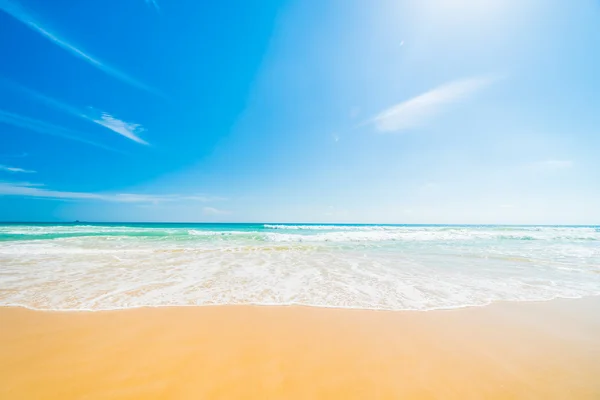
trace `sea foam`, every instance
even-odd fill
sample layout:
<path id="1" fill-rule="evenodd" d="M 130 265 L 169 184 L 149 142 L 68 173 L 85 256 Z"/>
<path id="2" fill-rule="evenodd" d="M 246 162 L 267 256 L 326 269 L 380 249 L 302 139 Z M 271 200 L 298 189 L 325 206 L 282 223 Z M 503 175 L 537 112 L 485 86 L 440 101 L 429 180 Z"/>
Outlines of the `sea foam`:
<path id="1" fill-rule="evenodd" d="M 65 310 L 101 310 L 149 306 L 176 306 L 234 304 L 300 305 L 391 310 L 424 310 L 484 305 L 496 301 L 527 301 L 600 294 L 600 231 L 595 227 L 530 227 L 287 225 L 237 225 L 233 226 L 177 225 L 82 225 L 72 226 L 0 225 L 0 305 L 17 305 L 40 309 Z"/>

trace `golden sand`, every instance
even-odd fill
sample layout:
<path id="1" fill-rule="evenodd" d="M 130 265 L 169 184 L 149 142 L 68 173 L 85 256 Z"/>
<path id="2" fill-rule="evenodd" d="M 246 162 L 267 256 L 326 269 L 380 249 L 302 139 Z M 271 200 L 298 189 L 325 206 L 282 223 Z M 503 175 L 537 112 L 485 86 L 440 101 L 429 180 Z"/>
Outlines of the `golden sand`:
<path id="1" fill-rule="evenodd" d="M 380 399 L 600 399 L 600 301 L 595 299 L 540 303 L 512 303 L 457 310 L 422 312 L 390 312 L 289 307 L 232 306 L 142 309 L 106 312 L 43 312 L 14 308 L 0 308 L 0 399 Z"/>

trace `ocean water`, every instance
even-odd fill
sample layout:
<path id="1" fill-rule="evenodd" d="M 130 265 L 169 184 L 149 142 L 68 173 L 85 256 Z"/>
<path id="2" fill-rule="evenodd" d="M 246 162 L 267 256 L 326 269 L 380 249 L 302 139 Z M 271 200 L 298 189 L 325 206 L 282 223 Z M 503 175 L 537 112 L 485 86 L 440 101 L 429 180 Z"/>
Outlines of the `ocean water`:
<path id="1" fill-rule="evenodd" d="M 149 306 L 176 306 L 238 304 L 293 305 L 392 310 L 425 310 L 485 305 L 495 301 L 530 301 L 580 297 L 600 294 L 600 227 L 528 226 L 473 226 L 242 224 L 6 224 L 0 226 L 0 304 L 48 310 L 102 310 Z"/>

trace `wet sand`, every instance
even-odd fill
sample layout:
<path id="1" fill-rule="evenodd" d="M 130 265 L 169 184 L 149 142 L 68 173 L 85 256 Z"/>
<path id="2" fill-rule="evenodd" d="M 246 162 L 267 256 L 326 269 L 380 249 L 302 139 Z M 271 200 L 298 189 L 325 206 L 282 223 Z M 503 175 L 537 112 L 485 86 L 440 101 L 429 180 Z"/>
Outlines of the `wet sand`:
<path id="1" fill-rule="evenodd" d="M 498 303 L 486 307 L 422 312 L 397 312 L 289 307 L 238 306 L 151 308 L 103 312 L 47 312 L 5 307 L 0 309 L 0 399 L 379 399 L 600 399 L 600 298 L 533 303 Z"/>

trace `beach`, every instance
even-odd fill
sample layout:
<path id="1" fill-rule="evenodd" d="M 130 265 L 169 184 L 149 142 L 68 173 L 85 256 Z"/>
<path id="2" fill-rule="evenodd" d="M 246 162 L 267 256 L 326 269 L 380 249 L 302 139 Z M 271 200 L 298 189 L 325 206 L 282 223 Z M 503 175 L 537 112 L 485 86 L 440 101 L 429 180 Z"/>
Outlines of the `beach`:
<path id="1" fill-rule="evenodd" d="M 530 226 L 211 224 L 31 224 L 0 224 L 0 399 L 449 399 L 599 399 L 600 393 L 600 227 Z"/>
<path id="2" fill-rule="evenodd" d="M 343 1 L 103 1 L 0 0 L 0 249 L 0 400 L 600 400 L 600 77 L 600 0 L 568 1 L 469 0 Z"/>
<path id="3" fill-rule="evenodd" d="M 0 355 L 0 398 L 17 399 L 298 399 L 598 399 L 600 395 L 600 298 L 592 297 L 586 299 L 493 304 L 488 306 L 436 311 L 379 311 L 286 306 L 239 306 L 165 307 L 93 312 L 52 312 L 10 307 L 0 308 Z"/>

